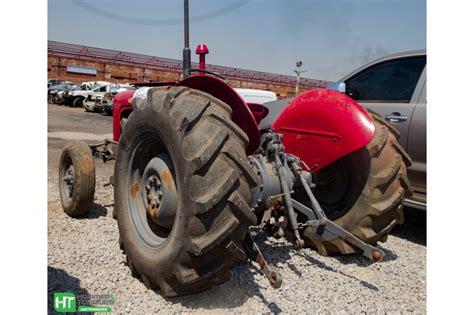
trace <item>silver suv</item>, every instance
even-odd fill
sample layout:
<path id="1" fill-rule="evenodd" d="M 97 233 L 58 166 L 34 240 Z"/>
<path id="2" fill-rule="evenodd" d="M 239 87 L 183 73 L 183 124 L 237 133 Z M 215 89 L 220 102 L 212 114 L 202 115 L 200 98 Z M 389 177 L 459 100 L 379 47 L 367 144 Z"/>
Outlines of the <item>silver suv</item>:
<path id="1" fill-rule="evenodd" d="M 358 102 L 361 106 L 366 107 L 378 113 L 395 127 L 400 133 L 399 142 L 413 159 L 413 164 L 408 170 L 408 176 L 414 191 L 413 196 L 406 200 L 405 204 L 418 209 L 426 209 L 426 100 L 426 50 L 420 50 L 390 55 L 367 64 L 327 87 L 346 94 Z"/>

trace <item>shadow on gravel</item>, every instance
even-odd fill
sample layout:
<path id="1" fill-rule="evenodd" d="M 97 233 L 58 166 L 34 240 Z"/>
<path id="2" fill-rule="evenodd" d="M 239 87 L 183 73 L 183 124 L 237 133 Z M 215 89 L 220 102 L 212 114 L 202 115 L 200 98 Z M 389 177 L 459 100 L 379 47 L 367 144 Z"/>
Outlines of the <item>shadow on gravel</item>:
<path id="1" fill-rule="evenodd" d="M 283 311 L 277 303 L 269 301 L 262 292 L 261 287 L 255 280 L 256 276 L 261 277 L 262 273 L 256 265 L 248 261 L 239 261 L 234 264 L 230 271 L 232 275 L 233 281 L 227 281 L 219 285 L 214 285 L 209 290 L 196 294 L 167 299 L 173 303 L 178 303 L 191 310 L 195 310 L 199 308 L 207 310 L 219 309 L 228 310 L 242 306 L 250 298 L 257 297 L 267 306 L 269 313 L 282 313 Z M 156 294 L 160 294 L 158 290 Z"/>
<path id="2" fill-rule="evenodd" d="M 54 311 L 53 302 L 53 296 L 54 292 L 69 292 L 74 293 L 76 297 L 80 298 L 81 305 L 90 305 L 89 301 L 83 298 L 89 295 L 87 290 L 80 287 L 80 280 L 77 278 L 71 276 L 66 272 L 64 270 L 48 266 L 48 314 L 58 314 Z M 83 314 L 93 314 L 91 313 L 80 313 Z"/>
<path id="3" fill-rule="evenodd" d="M 296 250 L 294 246 L 288 243 L 274 244 L 271 245 L 264 243 L 265 238 L 263 235 L 256 238 L 257 244 L 269 262 L 276 266 L 279 263 L 284 264 L 298 276 L 302 276 L 302 272 L 293 264 L 289 262 L 291 258 L 290 253 L 293 252 L 293 254 L 306 259 L 310 264 L 327 271 L 337 273 L 358 281 L 363 286 L 371 290 L 379 291 L 378 287 L 366 281 L 361 280 L 354 276 L 343 272 L 326 264 L 323 262 L 307 254 L 303 251 Z M 360 255 L 340 256 L 332 256 L 343 264 L 350 264 L 354 263 L 364 267 L 371 265 L 373 262 L 359 254 Z M 386 258 L 393 260 L 397 257 L 394 253 L 386 249 L 380 248 L 386 252 Z"/>
<path id="4" fill-rule="evenodd" d="M 390 234 L 409 241 L 417 244 L 426 246 L 426 233 L 427 229 L 426 218 L 426 211 L 407 207 L 405 207 L 404 210 L 405 221 L 403 225 L 399 225 L 394 228 Z"/>
<path id="5" fill-rule="evenodd" d="M 330 266 L 329 266 L 322 262 L 302 252 L 297 254 L 298 255 L 305 258 L 310 262 L 315 265 L 319 268 L 336 273 L 343 275 L 352 279 L 355 280 L 359 281 L 360 285 L 361 285 L 371 290 L 375 291 L 379 291 L 378 287 L 366 281 L 358 279 L 359 278 L 352 276 L 354 275 L 347 274 Z M 346 262 L 345 261 L 341 259 L 341 260 L 338 258 L 349 258 L 346 256 L 336 257 L 337 260 L 344 264 L 350 263 L 354 263 L 354 260 Z M 372 264 L 373 263 L 367 260 L 369 259 L 361 258 L 368 261 L 368 264 L 362 266 L 367 266 Z M 356 259 L 356 261 L 360 260 L 361 259 Z"/>
<path id="6" fill-rule="evenodd" d="M 244 267 L 246 271 L 240 271 L 239 274 L 250 279 L 247 283 L 251 283 L 249 292 L 252 296 L 256 296 L 261 299 L 261 300 L 268 308 L 270 312 L 278 314 L 283 312 L 279 305 L 274 302 L 269 302 L 260 290 L 261 286 L 254 281 L 254 277 L 257 273 L 263 275 L 262 271 L 252 263 L 248 260 L 243 267 Z M 270 285 L 268 282 L 268 288 Z"/>
<path id="7" fill-rule="evenodd" d="M 240 287 L 235 281 L 227 281 L 219 285 L 213 285 L 210 289 L 203 292 L 191 295 L 181 296 L 170 298 L 163 297 L 172 303 L 178 303 L 187 309 L 196 311 L 196 309 L 212 310 L 221 309 L 232 309 L 242 306 L 252 295 L 256 294 L 252 292 L 259 292 L 258 285 L 253 280 L 253 276 L 250 270 L 251 266 L 250 262 L 237 262 L 230 272 L 235 272 L 236 267 L 239 271 L 237 277 L 243 278 L 247 285 L 248 282 L 249 286 Z M 157 295 L 161 293 L 156 290 Z"/>
<path id="8" fill-rule="evenodd" d="M 94 203 L 91 209 L 87 215 L 82 217 L 76 218 L 79 219 L 96 219 L 103 216 L 107 216 L 107 208 L 102 205 L 99 204 L 94 202 Z"/>
<path id="9" fill-rule="evenodd" d="M 395 260 L 398 258 L 398 255 L 394 252 L 382 246 L 380 242 L 376 247 L 383 251 L 385 254 L 384 258 L 382 262 L 374 262 L 366 258 L 361 254 L 357 254 L 341 256 L 332 256 L 341 263 L 346 264 L 355 264 L 358 266 L 363 267 L 367 267 L 373 264 L 379 264 Z"/>
<path id="10" fill-rule="evenodd" d="M 281 307 L 276 303 L 268 300 L 262 292 L 262 287 L 255 281 L 256 277 L 264 277 L 263 274 L 255 264 L 249 261 L 241 261 L 235 263 L 230 271 L 232 275 L 232 281 L 227 281 L 219 285 L 215 285 L 208 290 L 200 293 L 172 298 L 167 298 L 163 296 L 159 290 L 155 292 L 163 297 L 172 303 L 178 303 L 190 310 L 205 309 L 203 310 L 230 309 L 242 306 L 249 298 L 258 297 L 266 306 L 271 313 L 282 313 Z M 254 238 L 268 262 L 280 269 L 284 266 L 288 268 L 300 277 L 303 276 L 300 268 L 308 268 L 294 265 L 290 260 L 292 256 L 296 255 L 305 259 L 314 267 L 339 274 L 359 282 L 361 286 L 374 291 L 379 291 L 378 287 L 366 281 L 359 279 L 353 275 L 345 273 L 301 251 L 297 251 L 294 246 L 286 242 L 273 242 L 270 245 L 264 242 L 268 239 L 262 232 Z M 333 257 L 345 264 L 350 264 L 355 263 L 360 266 L 368 266 L 373 263 L 361 255 Z M 386 252 L 386 259 L 393 260 L 398 257 L 392 251 L 382 248 Z M 269 288 L 270 284 L 265 282 L 265 289 Z"/>

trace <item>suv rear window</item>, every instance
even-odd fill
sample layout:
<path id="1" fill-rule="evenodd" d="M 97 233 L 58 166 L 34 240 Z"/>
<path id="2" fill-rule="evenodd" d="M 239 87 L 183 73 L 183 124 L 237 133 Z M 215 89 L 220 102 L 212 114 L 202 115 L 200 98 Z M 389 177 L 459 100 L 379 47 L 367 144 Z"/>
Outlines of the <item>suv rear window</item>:
<path id="1" fill-rule="evenodd" d="M 419 57 L 411 57 L 387 61 L 373 66 L 357 74 L 346 81 L 346 93 L 356 100 L 373 101 L 409 102 L 411 98 L 420 76 L 426 64 L 426 56 Z"/>

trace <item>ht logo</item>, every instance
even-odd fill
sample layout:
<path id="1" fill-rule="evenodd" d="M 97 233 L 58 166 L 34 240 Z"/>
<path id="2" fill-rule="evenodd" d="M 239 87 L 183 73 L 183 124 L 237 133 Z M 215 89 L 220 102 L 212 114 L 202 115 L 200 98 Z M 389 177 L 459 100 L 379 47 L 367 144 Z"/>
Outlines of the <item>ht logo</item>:
<path id="1" fill-rule="evenodd" d="M 76 298 L 74 293 L 67 292 L 65 293 L 54 293 L 54 308 L 56 312 L 75 312 L 76 310 Z"/>

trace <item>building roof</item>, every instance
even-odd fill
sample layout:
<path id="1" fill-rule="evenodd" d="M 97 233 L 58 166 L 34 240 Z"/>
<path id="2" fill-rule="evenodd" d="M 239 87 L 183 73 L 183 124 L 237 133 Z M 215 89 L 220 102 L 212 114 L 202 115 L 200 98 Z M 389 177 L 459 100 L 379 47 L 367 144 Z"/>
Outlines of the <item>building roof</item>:
<path id="1" fill-rule="evenodd" d="M 133 65 L 142 67 L 155 68 L 181 73 L 182 71 L 182 61 L 180 60 L 153 56 L 114 50 L 86 46 L 53 41 L 48 41 L 48 55 L 77 58 L 87 60 L 110 63 L 112 64 Z M 296 76 L 284 75 L 244 69 L 209 64 L 205 66 L 207 70 L 216 72 L 223 75 L 229 79 L 250 81 L 269 84 L 276 84 L 294 86 L 296 82 Z M 318 87 L 325 87 L 329 81 L 304 78 L 300 78 L 300 87 L 310 89 Z M 198 68 L 198 63 L 192 63 L 192 68 Z"/>

